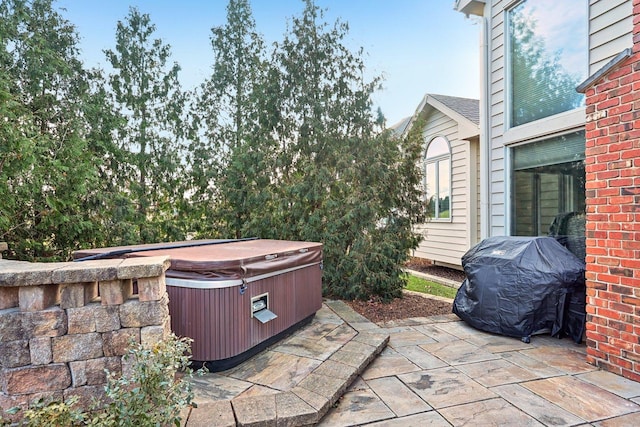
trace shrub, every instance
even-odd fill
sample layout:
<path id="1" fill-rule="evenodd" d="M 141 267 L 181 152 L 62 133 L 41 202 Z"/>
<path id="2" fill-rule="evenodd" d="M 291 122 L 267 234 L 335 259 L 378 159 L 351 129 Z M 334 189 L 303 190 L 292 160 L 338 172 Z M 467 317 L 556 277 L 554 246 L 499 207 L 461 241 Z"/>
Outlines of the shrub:
<path id="1" fill-rule="evenodd" d="M 157 343 L 152 348 L 145 348 L 141 345 L 132 346 L 124 357 L 125 362 L 132 362 L 132 372 L 128 376 L 125 371 L 119 378 L 110 373 L 105 390 L 110 402 L 94 416 L 89 424 L 93 426 L 147 426 L 180 425 L 180 410 L 192 404 L 193 393 L 189 382 L 175 376 L 181 371 L 187 371 L 187 377 L 192 374 L 188 368 L 191 340 L 187 338 L 178 338 L 172 333 L 168 338 Z"/>
<path id="2" fill-rule="evenodd" d="M 133 343 L 123 357 L 124 361 L 132 367 L 129 373 L 125 368 L 121 377 L 107 371 L 107 382 L 105 389 L 108 400 L 107 405 L 102 405 L 97 402 L 86 412 L 73 406 L 77 403 L 77 398 L 73 397 L 64 402 L 47 402 L 40 400 L 24 412 L 24 417 L 17 425 L 43 427 L 88 425 L 94 427 L 142 427 L 180 425 L 180 411 L 188 406 L 195 406 L 190 382 L 185 380 L 192 376 L 192 371 L 188 368 L 191 338 L 179 338 L 172 334 L 149 348 Z M 8 421 L 0 417 L 0 426 L 8 425 Z M 13 408 L 7 413 L 15 414 L 19 408 Z"/>
<path id="3" fill-rule="evenodd" d="M 77 401 L 77 397 L 73 397 L 65 402 L 47 402 L 41 399 L 36 402 L 32 407 L 25 411 L 23 424 L 30 427 L 47 427 L 70 426 L 79 426 L 85 423 L 86 416 L 81 410 L 72 408 Z"/>

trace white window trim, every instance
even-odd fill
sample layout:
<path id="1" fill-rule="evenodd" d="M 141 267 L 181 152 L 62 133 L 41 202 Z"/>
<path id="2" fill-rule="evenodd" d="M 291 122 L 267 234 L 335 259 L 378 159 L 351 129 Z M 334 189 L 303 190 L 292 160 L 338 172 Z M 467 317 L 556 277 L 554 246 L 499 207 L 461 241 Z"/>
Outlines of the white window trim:
<path id="1" fill-rule="evenodd" d="M 547 117 L 515 127 L 506 129 L 503 135 L 503 145 L 508 146 L 525 141 L 541 139 L 555 136 L 572 131 L 579 130 L 585 127 L 586 107 L 579 107 L 579 108 Z"/>
<path id="2" fill-rule="evenodd" d="M 439 194 L 440 182 L 438 162 L 442 160 L 448 159 L 449 165 L 449 174 L 448 178 L 449 182 L 449 218 L 439 218 L 436 216 L 428 216 L 428 222 L 448 223 L 452 223 L 453 213 L 452 180 L 453 172 L 452 149 L 451 144 L 447 137 L 441 135 L 437 135 L 432 137 L 426 145 L 423 160 L 423 170 L 425 171 L 424 176 L 423 183 L 425 191 L 425 203 L 427 203 L 426 194 L 427 184 L 426 169 L 427 165 L 432 163 L 436 165 L 436 171 L 435 175 L 436 179 L 436 187 L 438 191 L 438 198 Z M 427 159 L 427 155 L 428 149 L 432 142 L 440 137 L 446 142 L 448 149 L 448 154 L 436 156 Z"/>
<path id="3" fill-rule="evenodd" d="M 585 125 L 586 110 L 585 106 L 571 110 L 513 127 L 511 126 L 512 104 L 511 106 L 512 94 L 511 45 L 509 12 L 526 0 L 513 0 L 507 2 L 502 11 L 503 16 L 504 56 L 505 84 L 504 89 L 503 132 L 502 136 L 504 181 L 503 201 L 504 211 L 504 229 L 505 235 L 512 235 L 512 163 L 512 149 L 516 146 L 534 142 L 567 133 L 584 129 Z M 586 69 L 588 73 L 591 52 L 588 48 Z M 587 15 L 587 27 L 589 24 L 589 5 L 586 1 Z"/>

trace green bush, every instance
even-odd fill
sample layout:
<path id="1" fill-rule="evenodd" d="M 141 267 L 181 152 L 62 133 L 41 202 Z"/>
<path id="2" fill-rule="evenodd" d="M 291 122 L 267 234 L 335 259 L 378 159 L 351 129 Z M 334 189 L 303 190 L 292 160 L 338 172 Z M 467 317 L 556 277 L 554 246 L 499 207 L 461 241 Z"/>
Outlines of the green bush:
<path id="1" fill-rule="evenodd" d="M 25 410 L 23 419 L 18 425 L 43 427 L 88 425 L 94 427 L 134 427 L 167 426 L 171 425 L 180 426 L 180 411 L 188 406 L 195 406 L 190 382 L 186 380 L 192 376 L 192 371 L 188 368 L 191 338 L 178 338 L 172 334 L 150 348 L 146 348 L 139 344 L 132 344 L 123 359 L 131 364 L 131 371 L 120 376 L 107 372 L 107 382 L 105 389 L 109 402 L 104 406 L 97 402 L 86 412 L 73 407 L 77 402 L 76 398 L 69 399 L 65 402 L 50 402 L 38 401 L 30 408 Z M 6 421 L 0 418 L 0 425 L 6 425 Z"/>
<path id="2" fill-rule="evenodd" d="M 31 427 L 47 427 L 70 426 L 75 426 L 84 425 L 87 416 L 81 410 L 72 408 L 77 401 L 77 397 L 73 397 L 65 402 L 47 402 L 44 400 L 39 400 L 29 409 L 25 411 L 24 418 L 22 424 Z"/>
<path id="3" fill-rule="evenodd" d="M 187 376 L 192 375 L 188 368 L 191 340 L 187 338 L 178 338 L 173 334 L 166 339 L 157 343 L 151 348 L 145 348 L 141 345 L 133 346 L 124 357 L 125 361 L 131 361 L 133 370 L 130 377 L 124 374 L 118 377 L 110 373 L 105 390 L 110 402 L 102 410 L 97 412 L 89 424 L 93 426 L 147 426 L 180 425 L 180 411 L 193 403 L 193 393 L 189 382 L 175 376 L 181 371 L 187 371 Z"/>

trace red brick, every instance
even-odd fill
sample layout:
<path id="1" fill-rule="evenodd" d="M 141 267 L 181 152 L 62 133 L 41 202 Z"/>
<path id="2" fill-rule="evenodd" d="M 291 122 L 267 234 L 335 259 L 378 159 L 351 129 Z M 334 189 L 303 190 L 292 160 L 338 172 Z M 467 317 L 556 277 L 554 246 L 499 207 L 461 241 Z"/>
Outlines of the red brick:
<path id="1" fill-rule="evenodd" d="M 620 163 L 625 163 L 628 165 L 626 166 L 621 166 L 620 169 L 620 175 L 623 177 L 640 177 L 640 167 L 631 167 L 631 162 L 627 160 L 627 161 Z"/>
<path id="2" fill-rule="evenodd" d="M 621 247 L 621 242 L 613 239 L 608 239 L 604 240 L 599 240 L 597 244 L 601 247 L 607 248 L 611 248 L 616 249 Z"/>
<path id="3" fill-rule="evenodd" d="M 608 204 L 606 205 L 599 205 L 597 208 L 597 212 L 600 213 L 617 213 L 621 211 L 620 206 L 612 204 Z M 619 229 L 619 225 L 616 224 L 617 228 L 606 228 L 609 229 Z"/>
<path id="4" fill-rule="evenodd" d="M 620 302 L 621 300 L 621 295 L 613 292 L 605 291 L 599 291 L 597 297 L 607 301 Z"/>
<path id="5" fill-rule="evenodd" d="M 609 338 L 608 343 L 608 344 L 612 345 L 621 350 L 629 351 L 633 351 L 634 345 L 635 344 L 626 341 L 622 339 L 615 339 Z"/>
<path id="6" fill-rule="evenodd" d="M 637 369 L 633 372 L 626 370 L 623 369 L 621 373 L 622 376 L 631 380 L 638 382 L 640 382 L 640 374 Z"/>
<path id="7" fill-rule="evenodd" d="M 622 296 L 627 295 L 633 295 L 633 288 L 628 287 L 626 286 L 622 286 L 613 284 L 608 288 L 610 288 L 610 292 L 616 293 L 622 295 Z"/>
<path id="8" fill-rule="evenodd" d="M 619 83 L 621 85 L 626 85 L 635 81 L 640 80 L 640 74 L 636 73 L 632 73 L 620 78 Z"/>
<path id="9" fill-rule="evenodd" d="M 615 302 L 612 302 L 609 304 L 609 308 L 618 312 L 623 313 L 631 314 L 634 313 L 634 306 L 632 305 L 619 303 Z"/>
<path id="10" fill-rule="evenodd" d="M 631 149 L 621 153 L 621 158 L 626 159 L 636 158 L 640 157 L 640 149 Z"/>
<path id="11" fill-rule="evenodd" d="M 611 116 L 616 116 L 621 114 L 626 113 L 632 110 L 632 105 L 630 104 L 623 104 L 617 107 L 613 108 L 611 108 L 607 113 Z M 627 85 L 629 86 L 625 86 L 631 90 L 631 85 Z M 619 121 L 614 121 L 611 123 L 616 123 Z M 620 119 L 617 117 L 613 117 L 615 118 Z"/>
<path id="12" fill-rule="evenodd" d="M 603 257 L 598 257 L 596 262 L 600 265 L 611 266 L 619 266 L 620 262 L 619 258 Z"/>
<path id="13" fill-rule="evenodd" d="M 613 178 L 617 178 L 620 176 L 620 172 L 617 170 L 604 170 L 606 171 L 602 171 L 595 174 L 587 174 L 587 180 L 594 179 L 601 180 L 605 180 Z"/>
<path id="14" fill-rule="evenodd" d="M 600 294 L 600 292 L 599 292 L 597 297 L 593 298 L 592 301 L 591 305 L 595 308 L 600 307 L 604 308 L 608 308 L 609 304 L 609 300 L 607 298 L 603 298 Z"/>
<path id="15" fill-rule="evenodd" d="M 621 349 L 618 348 L 614 346 L 604 343 L 599 342 L 598 345 L 598 349 L 610 355 L 611 356 L 620 356 L 621 354 Z"/>
<path id="16" fill-rule="evenodd" d="M 633 320 L 633 316 L 626 313 L 620 313 L 621 321 L 610 319 L 607 320 L 607 325 L 610 326 L 611 330 L 608 334 L 610 338 L 620 338 L 622 332 L 633 332 L 633 326 L 630 322 Z"/>
<path id="17" fill-rule="evenodd" d="M 621 314 L 617 311 L 605 308 L 598 308 L 597 311 L 597 315 L 608 319 L 613 319 L 617 320 L 621 318 Z"/>
<path id="18" fill-rule="evenodd" d="M 624 332 L 625 333 L 621 333 L 621 339 L 625 340 L 627 342 L 631 343 L 635 345 L 640 344 L 640 337 L 634 333 L 630 333 Z"/>
<path id="19" fill-rule="evenodd" d="M 597 275 L 597 280 L 603 282 L 619 284 L 620 282 L 620 277 L 618 276 L 606 274 L 601 273 Z"/>
<path id="20" fill-rule="evenodd" d="M 619 86 L 619 84 L 617 80 L 609 80 L 609 79 L 595 86 L 596 93 L 600 94 L 615 88 Z M 599 104 L 598 109 L 602 109 Z M 606 92 L 604 95 L 606 100 Z M 614 104 L 612 105 L 616 105 L 618 104 Z"/>
<path id="21" fill-rule="evenodd" d="M 635 130 L 627 132 L 626 132 L 620 135 L 620 140 L 633 139 L 639 138 L 640 136 L 640 130 Z M 640 108 L 640 105 L 637 107 Z"/>
<path id="22" fill-rule="evenodd" d="M 607 238 L 608 232 L 599 230 L 587 230 L 586 233 L 587 238 L 592 239 L 600 239 Z M 595 242 L 587 242 L 587 244 L 591 245 L 595 244 Z"/>
<path id="23" fill-rule="evenodd" d="M 608 181 L 609 186 L 620 187 L 628 186 L 632 186 L 634 181 L 630 178 L 621 178 L 619 179 L 612 179 Z"/>
<path id="24" fill-rule="evenodd" d="M 599 137 L 604 136 L 606 136 L 608 133 L 606 129 L 593 129 L 595 130 L 587 131 L 585 135 L 587 140 L 592 140 Z"/>
<path id="25" fill-rule="evenodd" d="M 608 217 L 607 215 L 597 214 L 594 213 L 592 214 L 587 215 L 587 226 L 594 222 L 599 222 L 608 221 Z"/>
<path id="26" fill-rule="evenodd" d="M 596 325 L 596 331 L 601 332 L 597 328 L 599 326 L 606 325 L 607 321 L 607 319 L 596 315 L 587 315 L 587 321 L 592 323 Z"/>
<path id="27" fill-rule="evenodd" d="M 620 336 L 620 332 L 618 330 L 608 327 L 609 326 L 598 325 L 596 329 L 597 332 L 608 337 L 607 339 L 610 337 L 617 338 Z M 609 324 L 609 319 L 603 318 L 605 324 Z"/>
<path id="28" fill-rule="evenodd" d="M 611 250 L 610 255 L 616 257 L 627 258 L 631 259 L 636 257 L 635 251 L 626 249 L 615 249 L 615 248 Z"/>
<path id="29" fill-rule="evenodd" d="M 595 359 L 595 358 L 600 359 L 604 359 L 606 356 L 606 354 L 596 349 L 595 346 L 588 345 L 586 351 L 587 349 L 587 354 Z"/>
<path id="30" fill-rule="evenodd" d="M 625 259 L 621 260 L 620 265 L 624 267 L 640 270 L 640 259 Z M 640 242 L 627 242 L 639 245 L 640 245 Z M 624 242 L 623 245 L 624 247 Z"/>
<path id="31" fill-rule="evenodd" d="M 601 342 L 606 342 L 607 340 L 607 336 L 603 334 L 600 334 L 590 330 L 586 330 L 586 335 L 587 339 L 590 339 L 594 341 Z"/>
<path id="32" fill-rule="evenodd" d="M 588 272 L 603 273 L 608 271 L 608 267 L 604 265 L 596 264 L 588 264 L 586 270 Z"/>
<path id="33" fill-rule="evenodd" d="M 640 278 L 622 277 L 620 280 L 620 284 L 632 287 L 639 288 L 640 288 Z"/>
<path id="34" fill-rule="evenodd" d="M 619 151 L 629 150 L 633 148 L 633 142 L 629 140 L 627 140 L 622 142 L 611 144 L 608 147 L 609 153 Z"/>
<path id="35" fill-rule="evenodd" d="M 614 356 L 610 356 L 610 359 L 611 363 L 624 369 L 631 371 L 633 370 L 633 362 L 630 361 L 623 358 L 618 357 Z"/>
<path id="36" fill-rule="evenodd" d="M 601 290 L 605 290 L 608 288 L 606 283 L 599 282 L 591 280 L 591 281 L 588 280 L 586 284 L 587 288 L 592 289 Z"/>
<path id="37" fill-rule="evenodd" d="M 619 188 L 607 188 L 609 187 L 602 189 L 598 190 L 598 197 L 602 197 L 617 196 L 621 193 Z"/>
<path id="38" fill-rule="evenodd" d="M 607 183 L 603 181 L 599 182 L 591 181 L 589 181 L 585 183 L 585 187 L 586 189 L 599 188 L 605 188 L 607 185 Z"/>
<path id="39" fill-rule="evenodd" d="M 616 231 L 621 229 L 620 224 L 616 224 L 609 222 L 600 222 L 596 224 L 596 229 L 601 230 L 612 230 Z M 601 206 L 602 209 L 605 206 Z"/>

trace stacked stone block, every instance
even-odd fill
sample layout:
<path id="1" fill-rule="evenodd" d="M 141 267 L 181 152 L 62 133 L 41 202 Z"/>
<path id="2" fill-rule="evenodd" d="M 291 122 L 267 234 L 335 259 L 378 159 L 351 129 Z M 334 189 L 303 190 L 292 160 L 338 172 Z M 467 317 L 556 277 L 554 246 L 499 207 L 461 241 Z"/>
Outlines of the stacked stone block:
<path id="1" fill-rule="evenodd" d="M 627 55 L 600 76 L 585 90 L 587 107 L 586 133 L 587 271 L 587 357 L 591 364 L 640 382 L 640 0 L 633 0 L 634 45 Z"/>
<path id="2" fill-rule="evenodd" d="M 171 332 L 164 272 L 169 266 L 169 257 L 143 257 L 120 260 L 89 261 L 74 263 L 30 263 L 0 259 L 0 407 L 2 411 L 15 406 L 24 407 L 40 398 L 63 401 L 77 395 L 80 405 L 87 407 L 93 399 L 104 400 L 105 370 L 119 374 L 127 372 L 127 362 L 122 359 L 132 341 L 149 347 Z"/>

